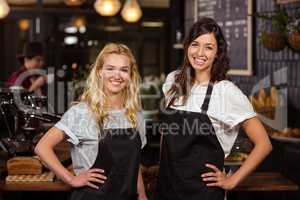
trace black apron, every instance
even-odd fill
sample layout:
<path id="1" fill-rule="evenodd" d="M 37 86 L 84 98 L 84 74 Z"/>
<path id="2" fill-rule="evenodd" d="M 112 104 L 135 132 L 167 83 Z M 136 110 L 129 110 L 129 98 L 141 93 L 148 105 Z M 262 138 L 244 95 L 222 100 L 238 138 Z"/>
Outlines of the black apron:
<path id="1" fill-rule="evenodd" d="M 215 134 L 215 132 L 211 122 L 207 114 L 208 107 L 213 88 L 213 84 L 211 82 L 208 86 L 205 98 L 201 109 L 202 113 L 185 111 L 173 109 L 168 106 L 162 114 L 162 118 L 160 126 L 163 133 L 163 139 L 162 143 L 160 167 L 158 182 L 158 200 L 224 200 L 225 195 L 225 191 L 218 187 L 208 187 L 202 179 L 201 174 L 213 171 L 205 166 L 206 162 L 212 164 L 219 168 L 222 172 L 224 163 L 224 152 Z"/>
<path id="2" fill-rule="evenodd" d="M 137 200 L 138 196 L 137 191 L 137 184 L 140 158 L 141 140 L 139 134 L 136 129 L 129 128 L 127 129 L 110 129 L 104 130 L 105 137 L 99 142 L 98 153 L 95 162 L 91 168 L 99 168 L 104 169 L 107 179 L 104 184 L 93 183 L 100 187 L 99 189 L 95 189 L 88 187 L 76 188 L 72 193 L 71 200 Z"/>

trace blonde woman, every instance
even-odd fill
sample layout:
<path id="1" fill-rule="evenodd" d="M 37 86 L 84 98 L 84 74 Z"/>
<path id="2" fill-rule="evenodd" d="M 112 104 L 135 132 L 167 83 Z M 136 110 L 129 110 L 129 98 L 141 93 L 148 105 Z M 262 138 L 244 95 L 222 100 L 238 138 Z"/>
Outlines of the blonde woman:
<path id="1" fill-rule="evenodd" d="M 73 200 L 99 200 L 103 199 L 116 200 L 120 200 L 147 199 L 145 194 L 143 182 L 139 166 L 140 158 L 140 150 L 146 143 L 144 120 L 140 112 L 139 86 L 140 78 L 137 68 L 136 62 L 129 48 L 122 44 L 111 43 L 106 45 L 99 54 L 87 80 L 87 85 L 79 103 L 73 106 L 65 113 L 60 121 L 51 129 L 46 133 L 36 146 L 35 151 L 51 170 L 66 183 L 74 188 L 71 198 Z M 66 138 L 71 144 L 71 153 L 73 166 L 75 175 L 69 172 L 59 161 L 53 150 L 54 146 Z"/>

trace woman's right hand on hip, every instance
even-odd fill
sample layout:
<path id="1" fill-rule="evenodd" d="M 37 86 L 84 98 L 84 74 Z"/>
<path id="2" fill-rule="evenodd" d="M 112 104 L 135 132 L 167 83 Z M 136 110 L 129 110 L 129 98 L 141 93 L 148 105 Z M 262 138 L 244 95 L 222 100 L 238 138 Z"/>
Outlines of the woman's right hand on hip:
<path id="1" fill-rule="evenodd" d="M 104 184 L 104 183 L 107 178 L 104 174 L 104 170 L 102 169 L 95 168 L 84 171 L 82 171 L 78 176 L 74 176 L 70 183 L 71 186 L 74 187 L 79 187 L 88 186 L 92 188 L 98 189 L 99 187 L 94 183 L 99 183 Z"/>

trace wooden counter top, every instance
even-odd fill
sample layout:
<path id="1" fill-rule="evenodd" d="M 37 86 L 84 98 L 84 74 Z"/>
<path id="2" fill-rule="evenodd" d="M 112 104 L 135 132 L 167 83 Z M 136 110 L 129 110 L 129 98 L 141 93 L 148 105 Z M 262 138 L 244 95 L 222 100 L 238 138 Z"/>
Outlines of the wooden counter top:
<path id="1" fill-rule="evenodd" d="M 243 182 L 236 188 L 232 191 L 299 191 L 299 186 L 283 176 L 279 173 L 265 173 L 259 172 L 261 173 L 253 173 Z M 5 183 L 3 180 L 0 184 L 0 188 L 5 191 L 67 191 L 71 190 L 71 187 L 67 185 L 60 181 L 48 182 L 17 182 Z"/>
<path id="2" fill-rule="evenodd" d="M 15 182 L 5 183 L 5 181 L 1 181 L 0 184 L 0 188 L 4 191 L 67 191 L 71 190 L 71 187 L 60 181 L 48 182 Z"/>
<path id="3" fill-rule="evenodd" d="M 290 180 L 279 173 L 274 173 L 260 172 L 258 173 L 254 173 L 252 174 L 243 181 L 238 187 L 233 190 L 235 191 L 295 191 L 299 190 L 299 186 Z"/>

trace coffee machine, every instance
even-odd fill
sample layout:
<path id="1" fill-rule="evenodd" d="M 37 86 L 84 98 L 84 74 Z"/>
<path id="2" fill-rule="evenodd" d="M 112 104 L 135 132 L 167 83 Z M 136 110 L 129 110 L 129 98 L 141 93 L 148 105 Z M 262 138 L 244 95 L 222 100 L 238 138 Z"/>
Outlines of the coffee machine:
<path id="1" fill-rule="evenodd" d="M 38 96 L 33 93 L 27 92 L 21 88 L 16 89 L 8 88 L 0 88 L 0 111 L 1 121 L 2 125 L 6 128 L 7 133 L 1 136 L 0 141 L 0 148 L 8 153 L 13 156 L 18 155 L 33 155 L 34 146 L 39 140 L 44 133 L 50 128 L 49 124 L 54 125 L 62 116 L 47 112 L 46 108 L 47 102 L 47 98 L 44 96 Z M 45 127 L 44 124 L 48 124 Z"/>

